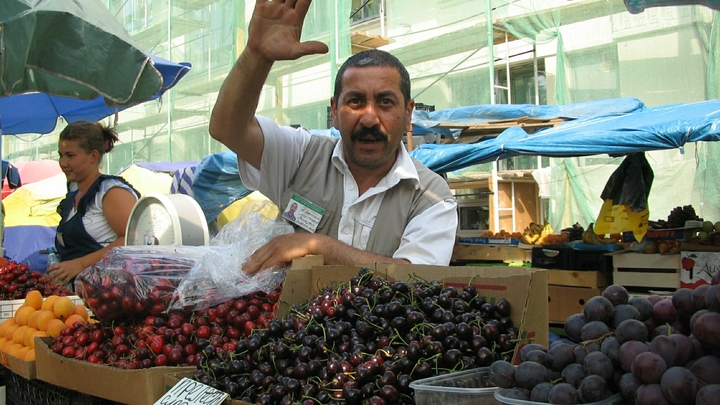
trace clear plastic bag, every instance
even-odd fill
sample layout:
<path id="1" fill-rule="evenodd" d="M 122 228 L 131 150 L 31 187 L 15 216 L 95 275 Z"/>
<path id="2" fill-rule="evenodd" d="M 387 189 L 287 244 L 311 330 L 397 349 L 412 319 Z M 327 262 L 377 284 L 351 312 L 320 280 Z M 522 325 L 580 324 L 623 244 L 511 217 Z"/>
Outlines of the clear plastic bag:
<path id="1" fill-rule="evenodd" d="M 277 236 L 293 232 L 293 228 L 284 221 L 268 217 L 266 207 L 267 201 L 246 210 L 234 220 L 227 224 L 211 242 L 211 246 L 122 246 L 111 249 L 99 262 L 80 273 L 75 281 L 75 290 L 98 319 L 110 321 L 126 318 L 136 318 L 165 313 L 169 310 L 192 311 L 210 307 L 226 301 L 260 291 L 267 293 L 277 288 L 284 280 L 286 266 L 264 270 L 252 275 L 245 274 L 241 268 L 251 254 Z"/>
<path id="2" fill-rule="evenodd" d="M 267 202 L 262 202 L 241 213 L 237 218 L 225 225 L 216 237 L 212 239 L 209 249 L 213 252 L 204 256 L 183 279 L 176 289 L 170 309 L 195 310 L 213 306 L 233 298 L 239 297 L 258 291 L 269 292 L 275 289 L 283 282 L 288 266 L 277 266 L 249 275 L 242 271 L 242 267 L 253 252 L 278 236 L 294 232 L 292 226 L 285 221 L 268 216 Z"/>
<path id="3" fill-rule="evenodd" d="M 75 279 L 75 290 L 98 319 L 108 321 L 126 318 L 136 318 L 160 314 L 166 312 L 172 299 L 172 294 L 181 281 L 190 271 L 208 252 L 208 246 L 121 246 L 112 249 L 97 263 L 81 272 Z"/>

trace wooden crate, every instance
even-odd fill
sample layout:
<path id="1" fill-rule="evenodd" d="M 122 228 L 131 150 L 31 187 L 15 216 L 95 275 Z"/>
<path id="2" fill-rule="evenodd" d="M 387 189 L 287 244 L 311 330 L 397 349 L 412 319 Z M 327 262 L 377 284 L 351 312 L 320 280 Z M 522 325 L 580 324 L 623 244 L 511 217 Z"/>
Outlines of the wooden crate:
<path id="1" fill-rule="evenodd" d="M 501 246 L 465 245 L 455 244 L 452 256 L 452 261 L 498 261 L 509 262 L 530 261 L 528 254 L 529 250 L 519 248 L 515 246 Z"/>
<path id="2" fill-rule="evenodd" d="M 612 282 L 612 274 L 606 272 L 592 271 L 558 270 L 550 269 L 548 271 L 548 284 L 553 285 L 571 287 L 579 287 L 597 289 L 602 289 L 613 283 Z"/>
<path id="3" fill-rule="evenodd" d="M 571 287 L 552 285 L 548 285 L 548 319 L 550 323 L 564 323 L 568 317 L 574 314 L 582 312 L 586 302 L 591 298 L 602 294 L 602 289 L 595 288 Z"/>
<path id="4" fill-rule="evenodd" d="M 613 283 L 629 287 L 669 288 L 676 289 L 680 288 L 680 278 L 681 270 L 679 253 L 670 255 L 660 254 L 624 253 L 613 255 Z"/>

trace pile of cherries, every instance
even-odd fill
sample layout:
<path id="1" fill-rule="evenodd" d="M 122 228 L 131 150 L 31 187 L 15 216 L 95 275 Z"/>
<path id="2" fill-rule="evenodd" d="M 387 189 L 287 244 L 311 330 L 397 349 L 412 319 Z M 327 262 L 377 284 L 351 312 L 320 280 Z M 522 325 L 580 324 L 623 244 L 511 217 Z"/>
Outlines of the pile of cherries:
<path id="1" fill-rule="evenodd" d="M 118 322 L 103 321 L 84 324 L 78 322 L 64 329 L 51 345 L 53 351 L 63 356 L 124 369 L 137 369 L 158 366 L 193 366 L 197 364 L 199 352 L 209 346 L 216 347 L 220 350 L 234 351 L 237 341 L 257 328 L 268 328 L 275 312 L 280 293 L 279 289 L 266 294 L 262 292 L 254 293 L 242 298 L 229 300 L 217 306 L 188 313 L 184 312 L 168 314 L 148 315 L 140 322 L 129 320 Z"/>
<path id="2" fill-rule="evenodd" d="M 38 271 L 30 271 L 28 265 L 5 259 L 0 257 L 0 300 L 7 300 L 24 299 L 28 292 L 34 290 L 39 290 L 44 297 L 53 295 L 64 296 L 71 295 L 71 291 L 67 287 L 55 283 Z"/>
<path id="3" fill-rule="evenodd" d="M 194 378 L 249 403 L 270 404 L 369 404 L 374 405 L 414 403 L 410 382 L 422 378 L 489 365 L 499 359 L 511 360 L 518 337 L 510 317 L 510 304 L 504 299 L 492 304 L 478 295 L 474 286 L 468 285 L 459 289 L 436 281 L 415 280 L 408 282 L 392 282 L 376 277 L 366 269 L 347 283 L 334 288 L 324 288 L 303 305 L 294 307 L 285 318 L 270 320 L 268 328 L 255 330 L 252 334 L 238 341 L 233 350 L 211 344 L 200 351 Z"/>
<path id="4" fill-rule="evenodd" d="M 625 288 L 619 285 L 610 285 L 602 294 L 587 301 L 582 312 L 568 317 L 564 326 L 567 336 L 575 343 L 558 340 L 548 348 L 535 344 L 529 344 L 520 350 L 520 364 L 515 366 L 505 361 L 496 361 L 490 368 L 490 382 L 507 390 L 499 393 L 508 398 L 558 404 L 569 404 L 603 402 L 608 403 L 613 395 L 619 394 L 626 403 L 633 405 L 705 405 L 718 404 L 720 394 L 720 273 L 716 273 L 710 285 L 704 285 L 692 290 L 685 288 L 678 289 L 669 297 L 654 295 L 630 298 Z"/>

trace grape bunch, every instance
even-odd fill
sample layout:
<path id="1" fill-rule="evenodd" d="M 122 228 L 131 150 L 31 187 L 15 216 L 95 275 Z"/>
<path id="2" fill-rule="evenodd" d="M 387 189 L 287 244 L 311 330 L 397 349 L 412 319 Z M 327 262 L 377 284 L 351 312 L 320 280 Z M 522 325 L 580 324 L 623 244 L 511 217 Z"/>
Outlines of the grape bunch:
<path id="1" fill-rule="evenodd" d="M 678 206 L 672 209 L 666 220 L 659 220 L 653 224 L 661 228 L 680 228 L 684 227 L 686 221 L 704 221 L 696 213 L 692 205 L 686 205 L 684 206 Z"/>
<path id="2" fill-rule="evenodd" d="M 561 230 L 562 233 L 567 233 L 569 237 L 569 241 L 582 240 L 582 236 L 585 230 L 582 225 L 578 224 L 580 223 L 576 223 L 571 227 L 569 227 Z"/>
<path id="3" fill-rule="evenodd" d="M 529 344 L 521 348 L 519 354 L 520 363 L 516 366 L 506 361 L 496 361 L 490 366 L 489 382 L 503 389 L 497 393 L 508 398 L 556 404 L 581 404 L 607 400 L 614 395 L 620 395 L 629 405 L 717 405 L 720 397 L 720 293 L 718 289 L 720 273 L 716 273 L 710 285 L 705 285 L 693 290 L 682 288 L 666 298 L 656 295 L 629 298 L 628 292 L 621 285 L 610 285 L 602 294 L 587 301 L 582 312 L 569 317 L 563 327 L 572 343 L 560 339 L 547 348 L 537 344 Z"/>
<path id="4" fill-rule="evenodd" d="M 414 403 L 410 382 L 435 375 L 487 366 L 500 359 L 511 360 L 519 337 L 510 317 L 511 309 L 508 301 L 501 299 L 493 304 L 480 297 L 472 284 L 458 288 L 435 281 L 416 280 L 391 282 L 374 276 L 372 272 L 364 270 L 349 282 L 334 288 L 324 288 L 303 305 L 294 307 L 285 318 L 272 320 L 267 329 L 256 330 L 252 335 L 239 340 L 232 352 L 208 345 L 201 352 L 193 378 L 221 390 L 247 403 L 291 405 L 352 404 L 390 405 Z"/>

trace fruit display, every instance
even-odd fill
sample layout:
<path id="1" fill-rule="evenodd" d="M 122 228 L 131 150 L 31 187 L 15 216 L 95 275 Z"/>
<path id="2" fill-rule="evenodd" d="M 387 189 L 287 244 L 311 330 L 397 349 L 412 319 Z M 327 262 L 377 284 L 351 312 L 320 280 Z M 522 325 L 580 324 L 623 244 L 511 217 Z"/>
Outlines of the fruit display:
<path id="1" fill-rule="evenodd" d="M 23 299 L 30 291 L 39 291 L 43 297 L 47 297 L 52 295 L 65 296 L 70 295 L 71 291 L 64 286 L 55 283 L 38 271 L 30 271 L 26 264 L 20 263 L 0 257 L 0 300 L 6 300 Z"/>
<path id="2" fill-rule="evenodd" d="M 522 243 L 539 245 L 550 244 L 567 243 L 569 240 L 569 235 L 565 233 L 555 235 L 552 226 L 547 222 L 542 226 L 534 222 L 531 222 L 522 234 L 521 239 Z"/>
<path id="3" fill-rule="evenodd" d="M 477 294 L 474 285 L 458 288 L 435 281 L 416 280 L 392 282 L 375 276 L 366 268 L 348 282 L 332 288 L 325 287 L 303 304 L 295 306 L 285 318 L 270 321 L 268 329 L 261 329 L 238 341 L 233 351 L 210 345 L 202 350 L 194 378 L 248 403 L 269 404 L 398 404 L 413 404 L 413 395 L 409 385 L 411 381 L 439 374 L 486 366 L 499 359 L 511 360 L 518 337 L 510 317 L 510 303 L 505 300 L 487 302 Z"/>
<path id="4" fill-rule="evenodd" d="M 618 237 L 616 238 L 604 239 L 599 237 L 595 232 L 593 223 L 590 223 L 587 228 L 582 234 L 581 240 L 586 244 L 591 245 L 601 245 L 614 244 L 618 242 L 620 235 L 614 235 Z"/>
<path id="5" fill-rule="evenodd" d="M 656 221 L 649 221 L 649 225 L 654 229 L 664 229 L 681 228 L 685 227 L 685 221 L 704 221 L 696 213 L 692 205 L 686 205 L 684 206 L 678 206 L 672 209 L 667 218 L 667 220 L 660 219 Z"/>
<path id="6" fill-rule="evenodd" d="M 571 241 L 579 240 L 583 240 L 583 235 L 585 231 L 583 226 L 576 222 L 572 227 L 565 228 L 561 230 L 561 233 L 568 233 L 568 240 Z"/>
<path id="7" fill-rule="evenodd" d="M 44 298 L 38 290 L 32 290 L 26 295 L 24 304 L 15 311 L 14 317 L 7 319 L 0 324 L 0 350 L 12 356 L 28 361 L 35 360 L 35 337 L 59 337 L 64 329 L 76 323 L 81 324 L 87 323 L 89 319 L 88 312 L 83 305 L 75 304 L 68 296 L 58 296 L 54 295 Z"/>
<path id="8" fill-rule="evenodd" d="M 629 404 L 640 405 L 672 404 L 677 405 L 704 405 L 717 404 L 720 397 L 720 297 L 718 291 L 719 276 L 715 276 L 712 283 L 693 290 L 681 288 L 668 297 L 655 295 L 629 298 L 628 290 L 617 284 L 606 288 L 601 295 L 589 299 L 581 312 L 568 317 L 564 325 L 569 341 L 558 340 L 547 348 L 537 344 L 528 344 L 520 349 L 520 363 L 516 366 L 502 359 L 491 364 L 489 381 L 504 389 L 498 393 L 505 397 L 537 402 L 570 404 L 591 403 L 605 400 L 617 393 Z"/>
<path id="9" fill-rule="evenodd" d="M 484 232 L 480 235 L 481 237 L 494 238 L 513 238 L 518 239 L 522 237 L 522 233 L 518 232 L 510 232 L 503 229 L 502 228 L 499 232 L 495 232 L 489 231 Z"/>
<path id="10" fill-rule="evenodd" d="M 277 290 L 266 294 L 260 292 L 240 298 L 229 300 L 217 306 L 188 313 L 184 312 L 168 314 L 148 315 L 140 321 L 129 319 L 123 322 L 72 323 L 63 328 L 50 346 L 51 350 L 60 355 L 97 364 L 104 364 L 122 369 L 139 369 L 160 366 L 192 366 L 197 364 L 199 353 L 208 346 L 231 352 L 235 349 L 236 342 L 258 328 L 267 328 L 273 318 L 281 291 Z"/>

